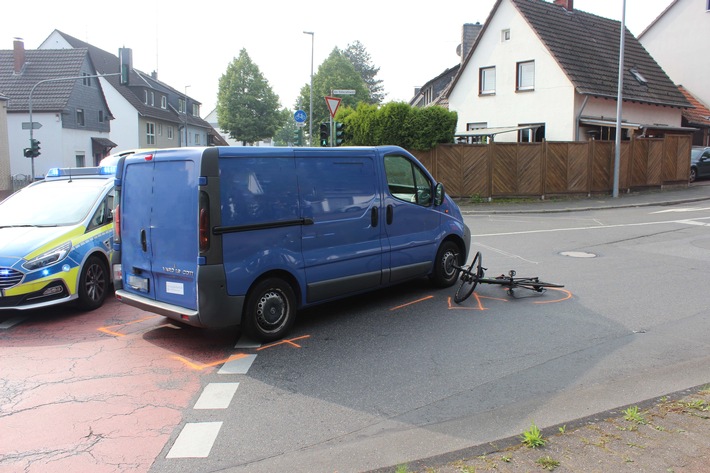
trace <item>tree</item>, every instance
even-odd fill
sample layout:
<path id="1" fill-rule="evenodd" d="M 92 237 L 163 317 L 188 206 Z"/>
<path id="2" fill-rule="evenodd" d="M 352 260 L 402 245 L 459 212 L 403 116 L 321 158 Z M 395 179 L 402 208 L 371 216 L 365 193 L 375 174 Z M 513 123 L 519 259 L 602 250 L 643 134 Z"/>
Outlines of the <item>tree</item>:
<path id="1" fill-rule="evenodd" d="M 252 144 L 261 140 L 273 137 L 276 132 L 284 123 L 284 114 L 280 111 L 279 99 L 256 65 L 252 61 L 245 49 L 241 49 L 238 57 L 233 60 L 219 80 L 217 108 L 217 115 L 219 128 L 228 133 L 231 138 L 242 142 L 243 145 Z"/>
<path id="2" fill-rule="evenodd" d="M 350 43 L 343 53 L 352 63 L 355 69 L 361 76 L 368 88 L 370 94 L 368 103 L 374 104 L 378 104 L 382 103 L 386 95 L 383 90 L 382 80 L 374 79 L 381 68 L 375 67 L 371 64 L 371 57 L 361 42 L 357 41 Z"/>
<path id="3" fill-rule="evenodd" d="M 341 106 L 355 107 L 360 101 L 368 101 L 369 91 L 361 76 L 355 69 L 351 61 L 338 48 L 334 48 L 330 55 L 319 67 L 313 78 L 313 111 L 314 131 L 318 128 L 317 124 L 330 120 L 330 114 L 325 101 L 325 96 L 330 96 L 333 89 L 350 89 L 355 90 L 355 94 L 342 96 Z M 308 109 L 310 101 L 310 87 L 307 83 L 302 89 L 295 105 L 296 109 Z"/>

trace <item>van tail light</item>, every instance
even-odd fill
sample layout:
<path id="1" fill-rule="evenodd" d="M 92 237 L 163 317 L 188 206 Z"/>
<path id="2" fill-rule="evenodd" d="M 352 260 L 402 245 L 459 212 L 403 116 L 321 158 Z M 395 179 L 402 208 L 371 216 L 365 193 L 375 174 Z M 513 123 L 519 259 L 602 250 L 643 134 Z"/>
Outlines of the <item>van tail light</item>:
<path id="1" fill-rule="evenodd" d="M 121 221 L 120 216 L 120 205 L 117 205 L 114 210 L 113 216 L 114 218 L 114 242 L 116 243 L 120 243 L 121 239 L 120 230 L 120 225 Z"/>
<path id="2" fill-rule="evenodd" d="M 201 192 L 199 202 L 199 249 L 201 253 L 209 250 L 210 244 L 210 229 L 209 206 L 209 198 L 205 192 Z"/>

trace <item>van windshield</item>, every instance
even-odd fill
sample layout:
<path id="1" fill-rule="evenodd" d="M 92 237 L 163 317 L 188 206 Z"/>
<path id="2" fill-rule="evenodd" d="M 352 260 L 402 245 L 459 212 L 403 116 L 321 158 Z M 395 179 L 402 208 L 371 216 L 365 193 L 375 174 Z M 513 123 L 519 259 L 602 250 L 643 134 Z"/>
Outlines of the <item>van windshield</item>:
<path id="1" fill-rule="evenodd" d="M 23 226 L 64 226 L 78 224 L 86 218 L 93 206 L 101 195 L 106 183 L 106 179 L 73 179 L 75 180 L 46 181 L 25 188 L 8 197 L 0 206 L 0 227 Z"/>

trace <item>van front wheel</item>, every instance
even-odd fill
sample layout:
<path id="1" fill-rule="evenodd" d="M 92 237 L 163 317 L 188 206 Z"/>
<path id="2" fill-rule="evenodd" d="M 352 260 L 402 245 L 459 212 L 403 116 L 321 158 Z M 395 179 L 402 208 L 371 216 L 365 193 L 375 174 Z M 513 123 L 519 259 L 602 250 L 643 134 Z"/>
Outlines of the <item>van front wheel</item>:
<path id="1" fill-rule="evenodd" d="M 441 246 L 438 251 L 432 276 L 433 283 L 437 286 L 443 288 L 452 286 L 457 280 L 459 274 L 456 265 L 461 266 L 462 264 L 459 247 L 454 242 L 446 241 Z"/>
<path id="2" fill-rule="evenodd" d="M 242 327 L 245 334 L 256 341 L 269 342 L 283 338 L 290 329 L 295 319 L 296 305 L 295 295 L 291 286 L 283 280 L 276 278 L 270 278 L 260 282 L 251 290 L 247 299 L 246 308 L 242 321 Z"/>

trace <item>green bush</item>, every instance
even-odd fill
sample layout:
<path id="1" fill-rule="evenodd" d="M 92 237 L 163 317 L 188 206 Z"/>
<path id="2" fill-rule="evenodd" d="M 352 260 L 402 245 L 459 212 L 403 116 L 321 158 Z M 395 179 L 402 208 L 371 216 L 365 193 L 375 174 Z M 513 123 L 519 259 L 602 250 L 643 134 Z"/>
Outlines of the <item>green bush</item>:
<path id="1" fill-rule="evenodd" d="M 406 149 L 423 151 L 431 149 L 440 143 L 453 143 L 457 120 L 457 112 L 451 112 L 442 107 L 436 106 L 423 108 L 413 107 L 403 102 L 391 102 L 381 106 L 360 103 L 355 110 L 346 106 L 340 109 L 335 119 L 345 124 L 345 145 L 364 146 L 395 145 L 400 146 Z"/>

